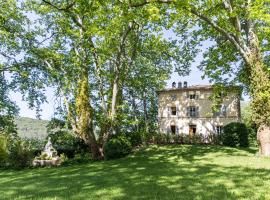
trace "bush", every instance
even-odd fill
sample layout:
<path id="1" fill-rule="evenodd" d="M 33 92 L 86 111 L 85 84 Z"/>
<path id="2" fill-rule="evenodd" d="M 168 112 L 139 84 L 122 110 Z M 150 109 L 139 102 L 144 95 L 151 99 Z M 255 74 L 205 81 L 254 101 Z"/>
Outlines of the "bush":
<path id="1" fill-rule="evenodd" d="M 110 139 L 105 145 L 104 152 L 106 160 L 107 159 L 112 159 L 119 158 L 123 157 L 127 155 L 131 152 L 132 148 L 131 142 L 127 139 L 125 135 L 119 135 L 114 138 Z"/>
<path id="2" fill-rule="evenodd" d="M 5 167 L 7 165 L 8 161 L 8 140 L 6 136 L 4 135 L 0 135 L 0 167 Z"/>
<path id="3" fill-rule="evenodd" d="M 21 168 L 28 167 L 31 165 L 34 155 L 33 157 L 33 153 L 31 150 L 29 143 L 25 142 L 27 141 L 20 140 L 16 140 L 10 147 L 9 158 L 9 165 L 14 168 Z"/>
<path id="4" fill-rule="evenodd" d="M 249 146 L 248 137 L 248 131 L 246 125 L 242 123 L 234 122 L 229 124 L 228 124 L 225 126 L 224 127 L 223 132 L 221 136 L 221 140 L 223 145 L 228 146 L 235 147 L 239 146 L 240 147 L 247 147 Z"/>
<path id="5" fill-rule="evenodd" d="M 68 158 L 72 158 L 77 154 L 88 152 L 89 150 L 88 146 L 85 144 L 83 140 L 78 137 L 74 134 L 68 131 L 59 130 L 57 132 L 49 134 L 48 137 L 51 137 L 51 141 L 53 145 L 53 146 L 57 151 L 60 154 L 64 153 Z"/>
<path id="6" fill-rule="evenodd" d="M 142 132 L 130 132 L 132 133 L 128 133 L 127 136 L 129 140 L 130 141 L 132 146 L 134 147 L 142 145 L 144 140 L 144 135 L 146 135 Z"/>

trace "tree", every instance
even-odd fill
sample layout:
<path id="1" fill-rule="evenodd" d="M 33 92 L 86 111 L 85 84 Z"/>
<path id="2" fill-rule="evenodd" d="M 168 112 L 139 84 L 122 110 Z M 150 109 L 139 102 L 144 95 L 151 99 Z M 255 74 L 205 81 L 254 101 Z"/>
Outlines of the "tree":
<path id="1" fill-rule="evenodd" d="M 42 40 L 47 42 L 41 43 L 37 41 L 35 48 L 31 48 L 31 56 L 36 59 L 35 63 L 40 63 L 42 70 L 48 74 L 49 82 L 57 88 L 57 96 L 64 98 L 65 110 L 74 132 L 80 136 L 90 148 L 94 159 L 103 159 L 104 146 L 112 135 L 120 133 L 123 127 L 132 126 L 127 120 L 128 96 L 130 91 L 137 90 L 138 86 L 143 87 L 142 82 L 148 79 L 152 92 L 164 84 L 164 80 L 168 75 L 173 64 L 177 64 L 177 54 L 179 50 L 174 41 L 168 41 L 161 36 L 161 31 L 157 23 L 145 20 L 148 16 L 147 12 L 140 11 L 129 7 L 121 2 L 78 1 L 74 2 L 41 0 L 43 1 L 29 1 L 29 9 L 34 11 L 40 16 L 41 32 L 45 33 Z M 151 75 L 155 72 L 163 73 L 158 77 L 154 76 L 147 76 L 147 72 Z M 139 92 L 140 98 L 143 93 L 148 91 Z M 137 86 L 133 83 L 137 80 Z"/>
<path id="2" fill-rule="evenodd" d="M 230 84 L 240 83 L 244 85 L 252 98 L 253 119 L 259 127 L 257 135 L 260 145 L 260 153 L 265 156 L 270 156 L 270 91 L 268 47 L 270 42 L 269 33 L 269 13 L 270 9 L 268 0 L 229 0 L 203 1 L 184 0 L 186 1 L 162 0 L 150 1 L 144 0 L 128 4 L 133 7 L 149 6 L 156 7 L 161 6 L 158 4 L 166 4 L 167 10 L 171 17 L 172 23 L 179 25 L 175 29 L 177 33 L 184 32 L 189 32 L 192 40 L 199 45 L 204 41 L 207 41 L 209 46 L 204 53 L 204 60 L 200 66 L 204 71 L 215 83 Z M 182 26 L 190 22 L 194 28 L 190 30 L 188 26 Z"/>
<path id="3" fill-rule="evenodd" d="M 18 108 L 13 101 L 9 98 L 9 91 L 18 91 L 22 93 L 24 99 L 28 101 L 30 108 L 36 108 L 37 112 L 37 116 L 39 116 L 40 106 L 46 99 L 44 95 L 40 92 L 44 85 L 44 75 L 37 71 L 38 66 L 37 63 L 32 63 L 31 59 L 27 53 L 31 48 L 35 33 L 30 27 L 30 22 L 26 15 L 23 11 L 23 7 L 22 3 L 14 0 L 10 0 L 6 1 L 1 1 L 0 4 L 1 9 L 0 12 L 0 116 L 13 116 L 18 114 Z"/>

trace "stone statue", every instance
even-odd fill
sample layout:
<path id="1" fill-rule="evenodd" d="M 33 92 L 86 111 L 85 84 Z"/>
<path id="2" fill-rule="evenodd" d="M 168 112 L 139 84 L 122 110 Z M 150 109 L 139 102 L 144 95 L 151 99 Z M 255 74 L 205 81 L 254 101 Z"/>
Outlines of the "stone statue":
<path id="1" fill-rule="evenodd" d="M 51 139 L 49 136 L 47 144 L 45 146 L 43 151 L 40 156 L 35 158 L 33 162 L 33 166 L 55 166 L 60 165 L 60 158 L 61 157 L 57 156 L 57 151 L 53 148 L 51 140 Z"/>
<path id="2" fill-rule="evenodd" d="M 54 149 L 52 145 L 51 139 L 49 136 L 48 140 L 47 144 L 46 144 L 43 152 L 47 154 L 48 157 L 52 158 L 56 156 L 57 154 L 56 150 Z"/>

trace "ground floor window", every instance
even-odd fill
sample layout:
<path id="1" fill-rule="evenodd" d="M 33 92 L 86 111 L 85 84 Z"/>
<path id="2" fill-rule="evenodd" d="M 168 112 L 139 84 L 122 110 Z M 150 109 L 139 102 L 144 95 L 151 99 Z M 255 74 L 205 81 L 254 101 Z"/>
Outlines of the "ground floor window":
<path id="1" fill-rule="evenodd" d="M 221 134 L 223 130 L 223 126 L 216 126 L 216 130 L 217 134 Z"/>

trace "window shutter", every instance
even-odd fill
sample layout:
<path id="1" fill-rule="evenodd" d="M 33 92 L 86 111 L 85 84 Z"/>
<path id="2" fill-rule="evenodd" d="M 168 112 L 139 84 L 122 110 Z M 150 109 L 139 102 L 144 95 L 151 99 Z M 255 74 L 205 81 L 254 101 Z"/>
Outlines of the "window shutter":
<path id="1" fill-rule="evenodd" d="M 200 91 L 196 91 L 196 97 L 195 95 L 196 100 L 198 100 L 200 95 Z"/>
<path id="2" fill-rule="evenodd" d="M 196 107 L 196 117 L 200 116 L 199 115 L 199 107 Z"/>
<path id="3" fill-rule="evenodd" d="M 168 105 L 167 113 L 167 117 L 169 117 L 171 112 L 170 113 L 171 110 L 169 106 Z"/>
<path id="4" fill-rule="evenodd" d="M 189 107 L 187 107 L 186 110 L 186 116 L 189 117 L 190 117 Z"/>

